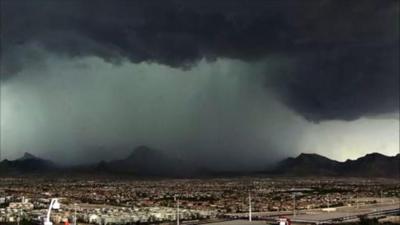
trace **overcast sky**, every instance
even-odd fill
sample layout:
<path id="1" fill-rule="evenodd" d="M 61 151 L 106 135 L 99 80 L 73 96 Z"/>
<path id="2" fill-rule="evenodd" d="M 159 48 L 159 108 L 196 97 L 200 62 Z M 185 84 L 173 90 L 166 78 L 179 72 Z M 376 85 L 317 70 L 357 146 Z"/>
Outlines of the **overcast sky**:
<path id="1" fill-rule="evenodd" d="M 399 2 L 394 0 L 374 1 L 251 1 L 149 1 L 6 1 L 1 1 L 1 143 L 2 158 L 14 159 L 26 152 L 67 164 L 74 164 L 121 158 L 130 153 L 135 146 L 146 145 L 205 166 L 225 168 L 262 168 L 274 161 L 303 152 L 316 153 L 339 160 L 354 159 L 372 151 L 394 156 L 399 150 Z"/>

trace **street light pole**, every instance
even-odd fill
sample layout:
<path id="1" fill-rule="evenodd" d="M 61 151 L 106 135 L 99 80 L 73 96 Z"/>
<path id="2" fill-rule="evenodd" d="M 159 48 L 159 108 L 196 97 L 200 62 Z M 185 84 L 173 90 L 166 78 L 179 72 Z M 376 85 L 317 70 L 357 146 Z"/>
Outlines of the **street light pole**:
<path id="1" fill-rule="evenodd" d="M 248 218 L 251 223 L 252 219 L 252 211 L 251 198 L 251 194 L 249 191 L 248 201 L 249 201 L 248 205 L 249 203 L 249 214 Z"/>
<path id="2" fill-rule="evenodd" d="M 17 220 L 17 225 L 20 225 L 20 218 L 22 214 L 21 211 L 23 209 L 19 209 L 19 214 Z"/>
<path id="3" fill-rule="evenodd" d="M 60 207 L 60 203 L 59 203 L 57 198 L 53 198 L 50 203 L 46 218 L 44 224 L 45 225 L 53 225 L 53 224 L 50 220 L 50 216 L 52 208 L 53 209 L 59 209 Z"/>
<path id="4" fill-rule="evenodd" d="M 179 213 L 180 215 L 179 208 L 179 198 L 178 200 L 177 196 L 173 197 L 175 198 L 177 208 L 176 211 L 176 224 L 179 225 L 180 225 L 180 217 Z"/>

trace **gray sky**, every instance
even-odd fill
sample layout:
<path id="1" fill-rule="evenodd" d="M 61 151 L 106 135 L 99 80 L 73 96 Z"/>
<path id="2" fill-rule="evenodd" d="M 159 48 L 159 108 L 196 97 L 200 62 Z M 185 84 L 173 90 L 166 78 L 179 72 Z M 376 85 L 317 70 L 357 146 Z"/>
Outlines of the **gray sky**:
<path id="1" fill-rule="evenodd" d="M 2 31 L 1 122 L 1 141 L 2 157 L 14 159 L 26 152 L 67 164 L 74 164 L 121 158 L 129 154 L 136 145 L 147 145 L 202 165 L 223 168 L 262 168 L 270 163 L 287 156 L 294 156 L 302 152 L 314 152 L 339 160 L 359 157 L 372 151 L 395 156 L 399 151 L 399 110 L 398 29 L 396 25 L 399 14 L 397 1 L 386 1 L 381 6 L 367 0 L 363 6 L 336 1 L 298 5 L 293 1 L 245 4 L 241 1 L 219 3 L 211 7 L 193 2 L 172 1 L 167 4 L 145 4 L 123 2 L 112 4 L 98 0 L 98 10 L 90 10 L 93 5 L 79 1 L 64 2 L 40 1 L 34 3 L 1 1 L 3 27 Z"/>

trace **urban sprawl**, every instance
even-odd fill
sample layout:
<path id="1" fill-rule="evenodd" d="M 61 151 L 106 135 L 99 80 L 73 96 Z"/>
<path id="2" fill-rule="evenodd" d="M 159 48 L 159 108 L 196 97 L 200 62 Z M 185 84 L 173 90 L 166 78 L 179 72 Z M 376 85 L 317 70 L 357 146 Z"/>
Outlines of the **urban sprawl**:
<path id="1" fill-rule="evenodd" d="M 179 219 L 184 223 L 195 224 L 236 219 L 247 219 L 250 204 L 254 219 L 266 219 L 270 216 L 282 215 L 295 216 L 319 210 L 334 211 L 341 208 L 350 207 L 358 209 L 372 205 L 387 204 L 399 204 L 400 190 L 400 184 L 397 180 L 375 179 L 355 179 L 311 178 L 307 179 L 285 178 L 254 178 L 208 179 L 120 180 L 49 179 L 29 178 L 0 178 L 0 223 L 13 223 L 24 221 L 40 224 L 46 215 L 51 199 L 56 198 L 61 202 L 61 208 L 51 213 L 51 219 L 55 224 L 72 221 L 76 218 L 78 223 L 89 224 L 173 224 L 179 212 Z"/>

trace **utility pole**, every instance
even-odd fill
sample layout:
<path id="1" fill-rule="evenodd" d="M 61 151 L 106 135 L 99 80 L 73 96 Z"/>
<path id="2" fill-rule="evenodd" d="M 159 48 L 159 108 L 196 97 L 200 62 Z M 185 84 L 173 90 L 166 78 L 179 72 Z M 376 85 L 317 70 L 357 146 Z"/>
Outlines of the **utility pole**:
<path id="1" fill-rule="evenodd" d="M 77 204 L 75 202 L 74 204 L 74 225 L 78 224 L 77 223 L 77 221 L 76 208 Z"/>
<path id="2" fill-rule="evenodd" d="M 278 211 L 280 214 L 281 209 L 282 201 L 280 198 L 279 201 Z"/>
<path id="3" fill-rule="evenodd" d="M 249 192 L 248 200 L 249 208 L 249 213 L 248 218 L 251 223 L 252 220 L 252 212 L 251 197 L 251 193 Z"/>
<path id="4" fill-rule="evenodd" d="M 179 200 L 175 195 L 174 199 L 175 198 L 177 208 L 176 209 L 176 224 L 179 225 L 180 225 L 180 217 L 179 213 L 180 215 L 179 208 Z"/>
<path id="5" fill-rule="evenodd" d="M 327 194 L 327 202 L 328 214 L 330 212 L 329 207 L 330 209 L 330 201 L 329 194 Z"/>
<path id="6" fill-rule="evenodd" d="M 294 192 L 293 197 L 293 215 L 295 218 L 296 214 L 296 197 Z"/>
<path id="7" fill-rule="evenodd" d="M 19 209 L 19 213 L 17 219 L 17 225 L 20 225 L 21 209 Z"/>
<path id="8" fill-rule="evenodd" d="M 356 199 L 357 209 L 359 209 L 359 203 L 358 196 L 358 192 L 356 195 Z"/>

